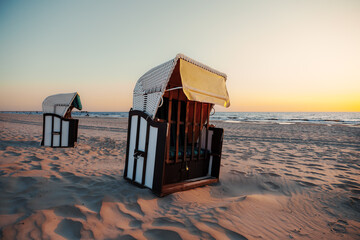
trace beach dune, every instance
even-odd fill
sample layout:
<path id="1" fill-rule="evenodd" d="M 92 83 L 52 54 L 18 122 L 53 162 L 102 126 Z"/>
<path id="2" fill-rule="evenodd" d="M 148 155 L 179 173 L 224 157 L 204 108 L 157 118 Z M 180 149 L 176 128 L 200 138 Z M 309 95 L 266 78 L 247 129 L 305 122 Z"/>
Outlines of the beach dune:
<path id="1" fill-rule="evenodd" d="M 0 239 L 234 239 L 360 239 L 360 128 L 354 126 L 311 124 L 293 124 L 212 122 L 225 130 L 222 160 L 219 183 L 169 195 L 159 199 L 148 189 L 142 189 L 132 185 L 123 179 L 123 173 L 127 136 L 127 118 L 80 118 L 78 145 L 74 148 L 57 148 L 41 147 L 42 131 L 42 115 L 10 114 L 1 113 L 0 118 Z"/>

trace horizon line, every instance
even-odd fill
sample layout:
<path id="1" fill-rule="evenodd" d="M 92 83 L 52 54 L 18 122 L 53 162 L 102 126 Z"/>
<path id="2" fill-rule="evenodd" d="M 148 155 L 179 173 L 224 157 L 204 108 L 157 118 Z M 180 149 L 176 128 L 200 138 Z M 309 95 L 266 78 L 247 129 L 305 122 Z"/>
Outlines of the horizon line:
<path id="1" fill-rule="evenodd" d="M 224 113 L 268 113 L 360 113 L 360 111 L 217 111 L 215 112 Z M 42 112 L 42 110 L 0 110 L 0 113 L 4 113 L 7 112 L 11 113 L 22 112 Z M 128 111 L 84 111 L 74 110 L 71 112 L 90 112 L 88 113 L 97 112 L 109 113 L 114 112 L 130 112 Z"/>

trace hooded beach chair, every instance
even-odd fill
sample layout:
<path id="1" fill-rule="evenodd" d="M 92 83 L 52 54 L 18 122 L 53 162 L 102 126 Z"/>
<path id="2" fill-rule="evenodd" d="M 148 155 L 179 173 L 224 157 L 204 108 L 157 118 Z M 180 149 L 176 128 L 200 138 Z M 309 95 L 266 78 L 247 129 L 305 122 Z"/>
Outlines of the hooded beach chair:
<path id="1" fill-rule="evenodd" d="M 73 147 L 77 141 L 78 129 L 78 119 L 71 119 L 71 112 L 73 108 L 82 109 L 82 107 L 79 94 L 77 92 L 73 93 L 59 94 L 49 96 L 44 100 L 42 104 L 43 112 L 43 139 L 41 143 L 42 146 L 59 147 Z"/>
<path id="2" fill-rule="evenodd" d="M 223 129 L 214 127 L 209 124 L 209 115 L 215 103 L 228 108 L 230 104 L 226 84 L 226 75 L 181 54 L 178 54 L 175 58 L 148 71 L 137 81 L 133 94 L 133 106 L 129 113 L 126 159 L 124 173 L 124 178 L 136 185 L 149 188 L 158 196 L 163 196 L 178 191 L 185 190 L 219 181 L 219 176 L 223 135 Z"/>

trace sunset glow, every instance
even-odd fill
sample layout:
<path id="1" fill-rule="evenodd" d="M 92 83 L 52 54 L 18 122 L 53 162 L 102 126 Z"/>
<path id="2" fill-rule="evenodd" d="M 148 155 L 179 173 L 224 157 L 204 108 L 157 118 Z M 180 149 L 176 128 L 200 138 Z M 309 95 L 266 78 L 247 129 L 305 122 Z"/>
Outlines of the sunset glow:
<path id="1" fill-rule="evenodd" d="M 57 93 L 78 91 L 82 99 L 85 111 L 128 111 L 132 105 L 132 92 L 138 78 L 150 69 L 172 58 L 178 53 L 183 53 L 190 57 L 227 74 L 228 78 L 227 84 L 231 105 L 229 109 L 218 107 L 216 111 L 279 111 L 283 112 L 310 111 L 360 111 L 360 1 L 354 1 L 205 1 L 185 1 L 170 3 L 166 1 L 151 2 L 145 1 L 136 2 L 114 1 L 99 2 L 94 1 L 1 1 L 0 6 L 0 111 L 41 110 L 41 103 L 46 96 Z"/>

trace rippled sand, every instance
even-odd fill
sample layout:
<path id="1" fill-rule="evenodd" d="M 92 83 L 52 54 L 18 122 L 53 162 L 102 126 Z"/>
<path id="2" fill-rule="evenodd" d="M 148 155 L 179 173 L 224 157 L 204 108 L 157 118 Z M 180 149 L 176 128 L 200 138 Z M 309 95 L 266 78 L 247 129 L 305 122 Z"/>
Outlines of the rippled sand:
<path id="1" fill-rule="evenodd" d="M 212 122 L 225 130 L 220 183 L 170 195 L 159 199 L 147 189 L 140 189 L 122 179 L 126 149 L 127 119 L 103 118 L 80 118 L 79 143 L 76 148 L 61 149 L 40 147 L 42 135 L 42 115 L 0 114 L 0 238 L 5 239 L 167 239 L 360 239 L 360 128 L 337 125 L 335 126 L 303 124 L 282 125 L 274 124 Z"/>

